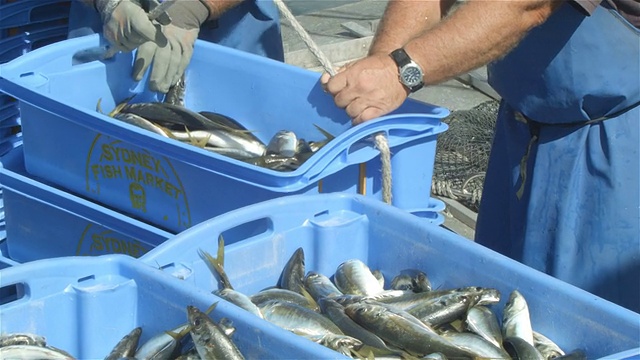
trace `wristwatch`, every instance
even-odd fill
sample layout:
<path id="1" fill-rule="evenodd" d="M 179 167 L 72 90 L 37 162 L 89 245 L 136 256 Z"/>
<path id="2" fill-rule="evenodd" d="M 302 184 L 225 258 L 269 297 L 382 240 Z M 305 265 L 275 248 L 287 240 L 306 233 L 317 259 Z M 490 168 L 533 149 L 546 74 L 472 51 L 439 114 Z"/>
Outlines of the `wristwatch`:
<path id="1" fill-rule="evenodd" d="M 396 62 L 399 70 L 399 81 L 408 88 L 412 93 L 420 89 L 424 86 L 423 79 L 423 72 L 420 66 L 410 58 L 403 48 L 399 48 L 390 53 L 391 58 Z"/>

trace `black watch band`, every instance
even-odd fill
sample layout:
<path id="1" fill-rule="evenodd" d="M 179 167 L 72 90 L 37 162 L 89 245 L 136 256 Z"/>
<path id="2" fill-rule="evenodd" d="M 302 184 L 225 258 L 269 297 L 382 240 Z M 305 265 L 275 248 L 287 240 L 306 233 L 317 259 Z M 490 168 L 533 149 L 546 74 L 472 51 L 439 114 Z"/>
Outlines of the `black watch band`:
<path id="1" fill-rule="evenodd" d="M 397 65 L 399 67 L 405 66 L 411 62 L 411 58 L 408 55 L 404 49 L 400 48 L 391 52 L 390 55 Z"/>

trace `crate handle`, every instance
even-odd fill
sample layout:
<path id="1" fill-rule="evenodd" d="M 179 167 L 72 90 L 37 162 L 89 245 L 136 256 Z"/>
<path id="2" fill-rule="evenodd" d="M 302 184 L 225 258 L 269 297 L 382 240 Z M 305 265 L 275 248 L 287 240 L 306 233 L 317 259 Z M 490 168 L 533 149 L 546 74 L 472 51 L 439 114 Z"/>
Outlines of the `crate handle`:
<path id="1" fill-rule="evenodd" d="M 431 116 L 420 114 L 403 114 L 401 115 L 391 115 L 357 125 L 334 139 L 326 146 L 321 149 L 312 157 L 313 161 L 311 166 L 305 173 L 305 179 L 307 183 L 313 183 L 325 177 L 334 173 L 347 166 L 366 162 L 380 154 L 375 148 L 374 136 L 379 133 L 385 134 L 392 153 L 394 146 L 435 135 L 445 130 L 447 126 L 438 119 Z"/>
<path id="2" fill-rule="evenodd" d="M 273 199 L 242 208 L 236 209 L 202 222 L 184 231 L 153 249 L 137 260 L 159 268 L 169 268 L 171 264 L 177 264 L 181 261 L 176 254 L 176 249 L 180 249 L 180 253 L 192 253 L 202 249 L 214 254 L 218 248 L 217 243 L 218 236 L 230 230 L 255 222 L 264 222 L 264 231 L 238 240 L 244 243 L 248 240 L 264 238 L 280 231 L 283 223 L 288 224 L 294 219 L 302 221 L 327 213 L 336 208 L 343 199 L 352 199 L 349 194 L 336 193 L 332 194 L 324 194 L 320 200 L 314 200 L 314 205 L 310 207 L 306 196 L 296 196 Z M 277 203 L 288 203 L 292 211 L 274 213 L 273 209 L 278 207 Z M 207 239 L 207 241 L 200 241 L 195 239 Z"/>

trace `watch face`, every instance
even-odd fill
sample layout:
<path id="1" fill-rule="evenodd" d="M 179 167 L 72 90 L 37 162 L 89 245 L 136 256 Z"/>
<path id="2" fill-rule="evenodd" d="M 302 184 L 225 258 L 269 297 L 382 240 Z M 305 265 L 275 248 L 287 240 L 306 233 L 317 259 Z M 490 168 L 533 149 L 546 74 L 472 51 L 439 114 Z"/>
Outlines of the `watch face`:
<path id="1" fill-rule="evenodd" d="M 409 86 L 414 86 L 422 82 L 422 74 L 420 70 L 418 68 L 414 67 L 406 67 L 402 72 L 402 78 L 405 84 Z"/>

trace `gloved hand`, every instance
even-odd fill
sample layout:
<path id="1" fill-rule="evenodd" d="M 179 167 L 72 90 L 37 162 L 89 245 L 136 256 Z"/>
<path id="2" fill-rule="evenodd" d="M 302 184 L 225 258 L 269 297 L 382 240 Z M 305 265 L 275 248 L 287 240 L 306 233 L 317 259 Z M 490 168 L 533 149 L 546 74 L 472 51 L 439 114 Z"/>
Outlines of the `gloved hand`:
<path id="1" fill-rule="evenodd" d="M 154 25 L 148 18 L 148 15 L 136 0 L 95 0 L 95 5 L 102 18 L 103 26 L 103 35 L 117 51 L 131 51 L 148 41 L 154 41 L 159 30 Z"/>
<path id="2" fill-rule="evenodd" d="M 166 39 L 166 43 L 152 42 L 146 42 L 138 48 L 132 76 L 136 81 L 140 81 L 148 67 L 153 63 L 149 79 L 149 88 L 154 91 L 166 93 L 172 85 L 176 84 L 184 72 L 192 57 L 194 44 L 198 36 L 200 27 L 209 18 L 209 9 L 200 1 L 176 1 L 167 11 L 172 20 L 171 24 L 162 27 L 162 31 Z"/>

